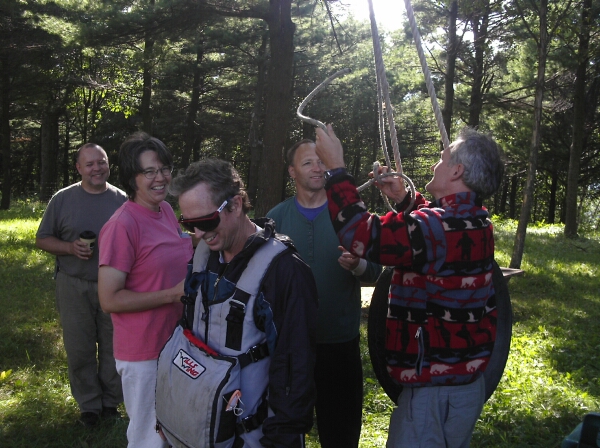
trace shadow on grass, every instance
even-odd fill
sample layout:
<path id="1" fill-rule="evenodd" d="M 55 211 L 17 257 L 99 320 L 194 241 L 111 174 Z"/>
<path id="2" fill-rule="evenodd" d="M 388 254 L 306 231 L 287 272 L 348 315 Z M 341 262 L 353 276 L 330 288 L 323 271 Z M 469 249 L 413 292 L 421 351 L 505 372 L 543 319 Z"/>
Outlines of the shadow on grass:
<path id="1" fill-rule="evenodd" d="M 26 256 L 12 258 L 12 263 L 0 262 L 0 268 L 3 272 L 4 286 L 0 294 L 0 304 L 2 308 L 3 320 L 10 325 L 0 325 L 0 370 L 17 369 L 42 364 L 51 359 L 64 357 L 62 350 L 62 335 L 55 306 L 55 286 L 47 261 L 31 264 Z"/>
<path id="2" fill-rule="evenodd" d="M 123 448 L 127 446 L 126 433 L 128 422 L 126 418 L 107 421 L 100 421 L 94 428 L 86 428 L 77 421 L 78 414 L 70 414 L 60 421 L 47 422 L 43 421 L 43 416 L 39 416 L 39 425 L 34 424 L 35 419 L 31 419 L 31 423 L 25 426 L 21 425 L 10 425 L 8 430 L 2 432 L 2 446 L 14 448 L 46 447 L 50 448 L 79 447 L 83 448 L 106 447 Z"/>
<path id="3" fill-rule="evenodd" d="M 493 447 L 498 448 L 559 448 L 563 439 L 574 429 L 579 420 L 566 412 L 553 417 L 540 419 L 530 415 L 525 415 L 517 413 L 506 419 L 482 419 L 477 423 L 471 444 L 471 448 Z M 556 433 L 565 434 L 557 440 Z"/>
<path id="4" fill-rule="evenodd" d="M 2 406 L 0 410 L 0 428 L 1 446 L 14 448 L 45 447 L 127 447 L 126 434 L 128 419 L 124 417 L 102 420 L 94 428 L 85 428 L 78 420 L 80 413 L 77 405 L 70 395 L 66 367 L 59 362 L 55 362 L 45 371 L 29 369 L 20 370 L 18 375 L 19 379 L 11 381 L 0 389 L 2 394 Z M 122 404 L 120 410 L 121 415 L 126 415 Z"/>
<path id="5" fill-rule="evenodd" d="M 531 334 L 543 332 L 546 338 L 552 338 L 551 350 L 546 353 L 550 361 L 550 366 L 557 371 L 568 374 L 576 386 L 595 396 L 600 396 L 600 389 L 596 379 L 600 372 L 600 362 L 598 358 L 600 346 L 600 334 L 597 330 L 597 323 L 600 319 L 600 278 L 598 264 L 600 256 L 600 246 L 596 240 L 568 240 L 562 237 L 552 237 L 533 234 L 527 244 L 535 244 L 548 249 L 536 252 L 537 257 L 526 261 L 536 269 L 529 269 L 524 278 L 515 279 L 510 287 L 514 311 L 514 321 Z"/>

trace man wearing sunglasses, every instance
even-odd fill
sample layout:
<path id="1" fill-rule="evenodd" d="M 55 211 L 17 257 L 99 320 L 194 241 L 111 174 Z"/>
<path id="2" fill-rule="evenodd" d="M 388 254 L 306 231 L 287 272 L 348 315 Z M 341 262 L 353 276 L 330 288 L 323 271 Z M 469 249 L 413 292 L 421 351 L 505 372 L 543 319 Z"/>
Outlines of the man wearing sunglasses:
<path id="1" fill-rule="evenodd" d="M 178 199 L 182 215 L 179 222 L 200 241 L 193 265 L 186 278 L 185 291 L 188 297 L 195 297 L 195 308 L 202 307 L 202 319 L 194 320 L 194 335 L 217 353 L 231 355 L 230 334 L 225 337 L 215 337 L 211 332 L 211 319 L 221 319 L 212 327 L 219 325 L 227 326 L 230 319 L 225 317 L 214 317 L 213 306 L 230 299 L 237 292 L 236 285 L 252 259 L 264 245 L 282 245 L 286 246 L 276 259 L 266 260 L 270 265 L 262 280 L 259 292 L 249 301 L 244 322 L 251 316 L 250 323 L 260 330 L 264 346 L 269 348 L 264 358 L 255 363 L 256 368 L 266 372 L 261 375 L 252 374 L 254 366 L 241 369 L 241 399 L 244 411 L 235 424 L 239 427 L 242 419 L 253 422 L 236 435 L 249 447 L 284 447 L 295 448 L 304 446 L 304 434 L 310 430 L 315 396 L 313 375 L 315 359 L 317 300 L 316 285 L 310 268 L 300 257 L 288 237 L 275 233 L 273 221 L 265 218 L 251 220 L 247 214 L 251 207 L 242 179 L 230 163 L 216 159 L 204 159 L 191 165 L 174 179 L 170 186 L 170 193 Z M 197 256 L 204 244 L 209 247 L 208 258 L 201 267 Z M 250 333 L 245 325 L 242 334 Z M 264 414 L 254 410 L 264 408 Z"/>

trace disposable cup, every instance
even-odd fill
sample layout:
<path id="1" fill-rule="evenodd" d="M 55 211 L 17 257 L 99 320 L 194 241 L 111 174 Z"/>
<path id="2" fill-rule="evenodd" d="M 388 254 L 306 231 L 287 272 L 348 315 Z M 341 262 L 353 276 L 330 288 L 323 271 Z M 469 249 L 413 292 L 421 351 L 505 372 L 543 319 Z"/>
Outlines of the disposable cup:
<path id="1" fill-rule="evenodd" d="M 96 240 L 96 234 L 92 231 L 86 230 L 80 234 L 80 241 L 83 242 L 89 246 L 91 250 L 93 250 L 95 246 Z"/>

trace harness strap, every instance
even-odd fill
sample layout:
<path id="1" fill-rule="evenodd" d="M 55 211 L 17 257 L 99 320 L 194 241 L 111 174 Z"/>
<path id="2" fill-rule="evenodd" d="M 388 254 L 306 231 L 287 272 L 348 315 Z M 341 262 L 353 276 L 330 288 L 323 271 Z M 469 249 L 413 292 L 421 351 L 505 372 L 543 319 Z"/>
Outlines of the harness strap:
<path id="1" fill-rule="evenodd" d="M 247 310 L 248 303 L 251 297 L 249 293 L 236 288 L 234 294 L 229 303 L 230 305 L 228 314 L 225 319 L 227 328 L 226 331 L 226 341 L 225 346 L 234 350 L 241 351 L 242 347 L 243 329 L 245 317 Z"/>
<path id="2" fill-rule="evenodd" d="M 237 357 L 240 363 L 240 367 L 243 368 L 252 363 L 257 362 L 269 356 L 268 344 L 265 342 L 249 349 L 246 353 L 242 354 Z"/>
<path id="3" fill-rule="evenodd" d="M 252 415 L 242 419 L 236 425 L 236 436 L 253 431 L 259 428 L 266 419 L 268 415 L 268 402 L 265 397 L 261 403 L 258 407 L 256 413 Z"/>
<path id="4" fill-rule="evenodd" d="M 237 283 L 237 288 L 252 294 L 257 294 L 262 285 L 262 281 L 267 272 L 270 265 L 275 258 L 287 249 L 286 245 L 275 238 L 271 238 L 258 248 L 256 253 L 249 261 L 243 273 Z M 261 252 L 261 256 L 256 256 L 257 252 Z M 268 260 L 268 264 L 265 265 L 265 260 Z"/>
<path id="5" fill-rule="evenodd" d="M 185 282 L 186 295 L 182 296 L 180 300 L 184 304 L 182 318 L 180 322 L 183 328 L 193 330 L 193 325 L 195 310 L 196 300 L 198 292 L 197 289 L 199 285 L 195 284 L 193 274 L 193 266 L 197 263 L 202 266 L 205 266 L 208 260 L 210 253 L 210 249 L 204 240 L 200 240 L 197 245 L 192 258 L 188 264 L 187 270 L 186 283 Z"/>

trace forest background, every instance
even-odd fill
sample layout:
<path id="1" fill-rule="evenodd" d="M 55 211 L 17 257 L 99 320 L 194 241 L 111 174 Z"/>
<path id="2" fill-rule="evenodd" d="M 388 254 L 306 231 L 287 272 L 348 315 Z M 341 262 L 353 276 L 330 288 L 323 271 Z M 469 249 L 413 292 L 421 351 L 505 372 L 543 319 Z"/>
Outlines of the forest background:
<path id="1" fill-rule="evenodd" d="M 0 433 L 14 435 L 13 446 L 31 446 L 32 440 L 73 436 L 67 423 L 77 411 L 68 398 L 68 383 L 50 286 L 51 258 L 32 245 L 44 204 L 56 190 L 79 180 L 72 155 L 80 145 L 91 140 L 105 148 L 112 163 L 111 182 L 117 184 L 117 151 L 123 139 L 142 129 L 163 140 L 174 154 L 176 170 L 204 157 L 216 156 L 233 162 L 246 182 L 258 216 L 294 192 L 284 170 L 283 151 L 298 139 L 314 136 L 314 130 L 295 117 L 296 108 L 311 90 L 336 70 L 349 66 L 353 71 L 319 94 L 304 112 L 334 126 L 345 147 L 347 167 L 361 183 L 377 159 L 382 163 L 371 30 L 368 23 L 353 19 L 343 1 L 305 0 L 0 0 L 0 227 L 3 323 L 0 339 L 2 398 L 6 400 Z M 516 323 L 505 382 L 488 407 L 476 436 L 477 446 L 557 446 L 585 411 L 597 410 L 597 351 L 598 239 L 565 240 L 556 235 L 589 235 L 600 228 L 600 116 L 600 3 L 589 0 L 446 0 L 415 0 L 413 4 L 449 139 L 465 124 L 492 133 L 505 150 L 507 168 L 501 190 L 485 204 L 494 216 L 498 238 L 497 262 L 520 268 L 526 224 L 533 222 L 550 224 L 551 235 L 540 237 L 537 226 L 529 226 L 530 246 L 523 267 L 527 276 L 511 281 Z M 421 190 L 439 156 L 439 135 L 407 18 L 398 16 L 398 30 L 379 28 L 404 171 Z M 365 427 L 375 427 L 373 447 L 383 441 L 390 404 L 370 375 Z M 362 193 L 370 210 L 386 210 L 375 189 Z M 93 435 L 107 446 L 118 446 L 103 432 Z M 54 396 L 59 406 L 46 406 L 46 394 Z M 82 433 L 75 433 L 82 446 L 89 446 Z M 39 433 L 32 432 L 36 422 L 45 422 Z M 42 375 L 32 365 L 45 362 Z M 123 424 L 113 432 L 124 439 Z M 34 211 L 24 217 L 23 204 Z"/>
<path id="2" fill-rule="evenodd" d="M 111 179 L 117 179 L 117 150 L 127 135 L 142 129 L 163 140 L 174 154 L 176 170 L 202 157 L 216 156 L 231 161 L 244 177 L 258 216 L 293 192 L 284 170 L 283 151 L 298 139 L 314 136 L 314 129 L 295 118 L 295 110 L 308 93 L 334 71 L 347 66 L 353 70 L 317 96 L 304 113 L 333 125 L 345 146 L 348 169 L 360 181 L 365 180 L 374 160 L 384 161 L 380 147 L 372 40 L 369 22 L 355 20 L 342 0 L 113 0 L 1 0 L 0 5 L 0 81 L 1 209 L 9 209 L 12 198 L 33 198 L 46 202 L 56 190 L 78 180 L 72 154 L 83 142 L 92 141 L 104 147 L 113 163 Z M 565 234 L 574 236 L 583 229 L 599 228 L 600 187 L 598 99 L 600 95 L 600 3 L 589 0 L 501 0 L 415 0 L 413 5 L 450 140 L 464 124 L 491 132 L 504 149 L 508 167 L 501 190 L 486 204 L 495 215 L 519 219 L 522 238 L 528 221 L 565 222 Z M 403 170 L 421 190 L 440 149 L 439 135 L 407 18 L 401 16 L 396 31 L 379 30 L 397 128 Z M 377 212 L 385 209 L 374 189 L 363 195 L 368 206 Z M 511 261 L 511 267 L 519 267 L 522 245 Z"/>

